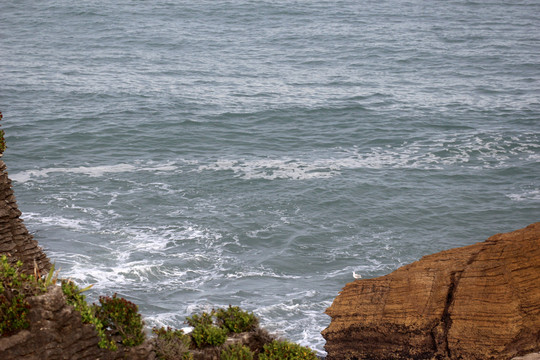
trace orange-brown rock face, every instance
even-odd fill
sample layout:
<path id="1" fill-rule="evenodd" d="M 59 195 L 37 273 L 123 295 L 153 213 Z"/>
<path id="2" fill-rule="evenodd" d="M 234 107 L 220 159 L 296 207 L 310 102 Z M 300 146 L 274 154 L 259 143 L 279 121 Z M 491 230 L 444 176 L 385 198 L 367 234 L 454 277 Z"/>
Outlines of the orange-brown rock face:
<path id="1" fill-rule="evenodd" d="M 17 205 L 11 184 L 11 180 L 8 177 L 5 163 L 0 160 L 0 255 L 6 254 L 12 264 L 19 260 L 23 262 L 22 270 L 28 273 L 33 273 L 35 264 L 42 274 L 47 272 L 51 265 L 47 257 L 31 234 L 29 233 L 20 217 L 21 213 Z"/>
<path id="2" fill-rule="evenodd" d="M 540 223 L 535 223 L 521 230 L 493 236 L 484 242 L 427 256 L 416 262 L 400 268 L 389 275 L 373 279 L 358 280 L 347 284 L 326 312 L 331 318 L 331 324 L 322 332 L 326 342 L 327 360 L 350 359 L 508 359 L 514 356 L 540 350 Z"/>

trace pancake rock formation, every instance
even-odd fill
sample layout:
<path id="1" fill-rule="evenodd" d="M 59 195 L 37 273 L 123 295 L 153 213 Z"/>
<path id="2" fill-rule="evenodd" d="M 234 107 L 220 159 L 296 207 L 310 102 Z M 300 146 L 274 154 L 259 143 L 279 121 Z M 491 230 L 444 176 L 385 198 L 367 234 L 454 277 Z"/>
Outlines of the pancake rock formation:
<path id="1" fill-rule="evenodd" d="M 18 208 L 11 184 L 6 168 L 6 164 L 0 159 L 0 254 L 6 254 L 12 265 L 18 261 L 23 263 L 22 270 L 28 273 L 33 273 L 35 266 L 43 274 L 48 272 L 51 265 L 49 260 L 46 255 L 33 237 L 28 231 L 21 218 L 21 212 Z"/>
<path id="2" fill-rule="evenodd" d="M 331 323 L 322 333 L 326 341 L 327 360 L 349 359 L 507 359 L 540 350 L 540 222 L 513 232 L 495 235 L 483 242 L 430 255 L 380 278 L 357 280 L 347 284 L 326 312 L 331 318 Z"/>

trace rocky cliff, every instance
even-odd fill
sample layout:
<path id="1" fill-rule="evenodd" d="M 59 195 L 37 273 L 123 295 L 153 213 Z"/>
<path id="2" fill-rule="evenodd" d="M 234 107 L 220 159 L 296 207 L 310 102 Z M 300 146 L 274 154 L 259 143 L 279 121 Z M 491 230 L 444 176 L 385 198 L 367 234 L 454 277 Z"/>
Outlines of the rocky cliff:
<path id="1" fill-rule="evenodd" d="M 494 235 L 484 242 L 431 255 L 382 277 L 355 281 L 347 284 L 326 312 L 331 318 L 331 324 L 322 332 L 326 342 L 327 360 L 344 359 L 508 359 L 518 355 L 540 350 L 540 223 L 535 223 L 523 229 L 508 233 Z"/>
<path id="2" fill-rule="evenodd" d="M 20 217 L 21 213 L 17 205 L 11 184 L 4 161 L 0 160 L 0 253 L 7 255 L 11 263 L 15 263 L 19 260 L 23 262 L 23 271 L 33 274 L 35 266 L 42 274 L 47 272 L 51 265 L 49 260 L 27 229 Z"/>

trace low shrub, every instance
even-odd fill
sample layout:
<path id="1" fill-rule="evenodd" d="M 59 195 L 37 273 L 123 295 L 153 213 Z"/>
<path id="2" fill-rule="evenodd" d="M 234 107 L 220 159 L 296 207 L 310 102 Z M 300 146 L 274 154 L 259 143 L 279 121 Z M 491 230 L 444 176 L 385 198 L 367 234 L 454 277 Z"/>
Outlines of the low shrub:
<path id="1" fill-rule="evenodd" d="M 259 354 L 259 360 L 317 360 L 317 357 L 314 351 L 306 347 L 287 341 L 279 341 L 277 340 L 267 344 L 263 348 L 263 352 Z"/>
<path id="2" fill-rule="evenodd" d="M 224 349 L 221 353 L 221 360 L 253 360 L 253 352 L 246 346 L 239 344 L 233 344 L 235 345 L 230 345 Z"/>
<path id="3" fill-rule="evenodd" d="M 226 329 L 230 332 L 238 333 L 250 331 L 255 329 L 258 325 L 258 318 L 252 313 L 250 313 L 241 309 L 237 306 L 233 306 L 229 305 L 229 307 L 225 309 L 221 308 L 214 312 L 217 319 L 217 324 L 221 327 Z"/>
<path id="4" fill-rule="evenodd" d="M 100 320 L 103 325 L 104 329 L 108 331 L 112 337 L 120 336 L 122 345 L 133 346 L 139 345 L 144 341 L 145 337 L 143 330 L 144 324 L 138 311 L 138 306 L 131 302 L 114 294 L 113 297 L 101 296 L 99 299 L 100 306 L 94 305 L 94 310 L 96 317 Z"/>
<path id="5" fill-rule="evenodd" d="M 182 330 L 176 330 L 169 327 L 165 328 L 158 328 L 154 327 L 152 331 L 156 335 L 155 342 L 156 355 L 157 354 L 159 360 L 192 360 L 193 356 L 189 351 L 191 340 L 190 336 L 185 334 Z"/>
<path id="6" fill-rule="evenodd" d="M 203 311 L 200 315 L 198 314 L 193 314 L 193 315 L 186 318 L 186 323 L 190 326 L 194 328 L 201 325 L 205 326 L 214 324 L 214 320 L 215 312 L 213 309 L 210 313 L 204 312 Z"/>
<path id="7" fill-rule="evenodd" d="M 197 348 L 202 348 L 210 346 L 219 346 L 225 343 L 226 337 L 227 339 L 228 330 L 214 325 L 209 325 L 199 325 L 194 328 L 191 334 L 191 336 L 196 345 Z"/>

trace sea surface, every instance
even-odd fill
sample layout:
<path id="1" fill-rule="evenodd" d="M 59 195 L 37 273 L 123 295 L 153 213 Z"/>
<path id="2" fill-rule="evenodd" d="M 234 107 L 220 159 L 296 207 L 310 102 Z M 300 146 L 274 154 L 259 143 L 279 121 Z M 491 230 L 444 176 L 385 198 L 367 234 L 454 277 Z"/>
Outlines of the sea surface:
<path id="1" fill-rule="evenodd" d="M 322 332 L 331 320 L 324 312 L 355 271 L 367 279 L 384 275 L 425 255 L 482 241 L 495 233 L 513 231 L 540 219 L 540 1 L 522 1 L 276 0 L 183 1 L 21 0 L 0 2 L 0 105 L 8 147 L 4 156 L 25 223 L 64 276 L 82 285 L 95 284 L 88 296 L 92 302 L 100 295 L 117 293 L 138 304 L 148 326 L 183 326 L 186 315 L 230 304 L 255 312 L 267 329 L 324 354 Z"/>

